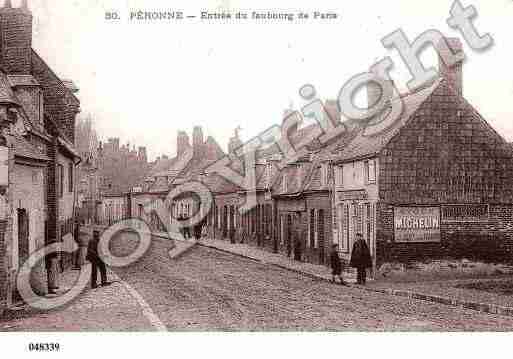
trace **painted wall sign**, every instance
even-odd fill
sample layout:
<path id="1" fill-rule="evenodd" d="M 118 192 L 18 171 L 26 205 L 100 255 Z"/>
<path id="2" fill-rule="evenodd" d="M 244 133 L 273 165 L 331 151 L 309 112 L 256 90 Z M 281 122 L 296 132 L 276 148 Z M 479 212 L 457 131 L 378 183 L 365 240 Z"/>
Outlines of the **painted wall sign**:
<path id="1" fill-rule="evenodd" d="M 395 242 L 440 242 L 440 207 L 394 207 L 394 224 Z"/>

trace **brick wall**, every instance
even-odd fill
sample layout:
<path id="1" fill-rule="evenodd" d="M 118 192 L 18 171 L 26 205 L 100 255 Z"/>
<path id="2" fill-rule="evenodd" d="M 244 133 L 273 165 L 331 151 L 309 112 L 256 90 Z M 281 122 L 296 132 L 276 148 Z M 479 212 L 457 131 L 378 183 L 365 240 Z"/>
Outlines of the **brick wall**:
<path id="1" fill-rule="evenodd" d="M 513 218 L 513 205 L 490 205 L 488 218 L 482 221 L 464 222 L 447 221 L 442 218 L 440 224 L 441 242 L 417 243 L 398 243 L 394 241 L 393 206 L 381 202 L 377 209 L 377 261 L 378 265 L 385 262 L 405 262 L 420 261 L 430 259 L 470 259 L 497 262 L 510 262 L 513 258 L 513 234 L 512 230 Z"/>
<path id="2" fill-rule="evenodd" d="M 1 63 L 9 73 L 30 74 L 31 66 L 32 27 L 32 16 L 29 12 L 16 8 L 0 8 L 0 55 Z"/>

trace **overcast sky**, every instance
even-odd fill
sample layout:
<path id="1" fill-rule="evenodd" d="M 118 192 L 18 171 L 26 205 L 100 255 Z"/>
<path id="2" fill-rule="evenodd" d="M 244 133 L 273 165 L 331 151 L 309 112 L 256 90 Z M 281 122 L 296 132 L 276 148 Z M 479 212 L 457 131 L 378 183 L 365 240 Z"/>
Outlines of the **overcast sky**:
<path id="1" fill-rule="evenodd" d="M 303 103 L 298 95 L 299 88 L 306 83 L 314 84 L 322 98 L 335 98 L 343 84 L 353 75 L 367 70 L 370 65 L 384 56 L 391 56 L 396 66 L 392 74 L 399 87 L 404 88 L 409 75 L 396 52 L 384 49 L 379 40 L 399 27 L 412 39 L 432 27 L 452 36 L 461 36 L 446 25 L 452 1 L 434 0 L 421 2 L 408 0 L 308 1 L 230 0 L 205 1 L 159 0 L 29 0 L 34 16 L 35 29 L 34 47 L 61 77 L 73 79 L 80 88 L 79 96 L 83 113 L 91 113 L 102 138 L 117 136 L 124 142 L 147 146 L 151 158 L 164 153 L 172 156 L 175 152 L 176 132 L 180 128 L 191 132 L 193 125 L 202 125 L 206 133 L 214 136 L 224 148 L 235 127 L 241 126 L 244 140 L 281 121 L 282 111 L 292 103 L 298 108 Z M 464 95 L 492 125 L 508 140 L 513 140 L 513 84 L 511 26 L 513 15 L 513 2 L 509 0 L 481 1 L 463 1 L 463 5 L 475 4 L 479 14 L 475 24 L 481 33 L 490 33 L 496 44 L 487 51 L 477 54 L 464 44 L 468 60 L 464 67 Z M 248 22 L 236 24 L 197 21 L 138 23 L 128 21 L 129 9 L 153 10 L 182 9 L 188 14 L 197 15 L 201 9 L 228 8 L 232 10 L 277 10 L 278 3 L 281 10 L 330 11 L 340 14 L 339 20 L 298 24 L 285 22 L 265 23 Z M 123 18 L 114 23 L 103 20 L 106 10 L 118 10 Z M 429 49 L 424 56 L 427 64 L 434 60 Z"/>

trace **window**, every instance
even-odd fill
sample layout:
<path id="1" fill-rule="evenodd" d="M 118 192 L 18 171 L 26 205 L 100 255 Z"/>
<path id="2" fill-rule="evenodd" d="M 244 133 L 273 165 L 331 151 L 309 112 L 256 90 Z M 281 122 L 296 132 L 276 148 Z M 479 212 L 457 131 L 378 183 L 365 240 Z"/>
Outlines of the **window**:
<path id="1" fill-rule="evenodd" d="M 288 178 L 287 173 L 284 173 L 282 177 L 282 192 L 287 192 L 287 184 Z"/>
<path id="2" fill-rule="evenodd" d="M 343 167 L 342 165 L 340 166 L 335 167 L 336 185 L 338 187 L 343 187 Z"/>
<path id="3" fill-rule="evenodd" d="M 368 184 L 377 182 L 376 181 L 376 175 L 375 160 L 369 160 L 365 162 L 365 172 L 366 180 Z"/>
<path id="4" fill-rule="evenodd" d="M 68 192 L 73 192 L 74 188 L 73 167 L 73 163 L 69 163 L 68 170 Z"/>
<path id="5" fill-rule="evenodd" d="M 323 164 L 320 166 L 321 172 L 321 186 L 323 186 L 323 187 L 328 185 L 328 166 L 327 164 Z"/>
<path id="6" fill-rule="evenodd" d="M 317 211 L 314 210 L 314 220 L 313 224 L 314 232 L 314 243 L 313 248 L 317 248 L 318 246 L 318 238 L 319 234 L 318 221 L 319 216 Z M 315 228 L 316 226 L 316 222 L 317 224 L 317 228 Z"/>
<path id="7" fill-rule="evenodd" d="M 310 247 L 313 248 L 315 247 L 315 210 L 313 209 L 310 210 L 309 227 L 309 237 Z"/>
<path id="8" fill-rule="evenodd" d="M 271 182 L 272 170 L 272 166 L 271 162 L 267 162 L 266 167 L 265 173 L 266 183 L 266 187 L 269 187 Z"/>
<path id="9" fill-rule="evenodd" d="M 64 169 L 62 165 L 58 164 L 57 166 L 56 181 L 56 190 L 59 197 L 60 198 L 64 197 L 63 196 Z"/>

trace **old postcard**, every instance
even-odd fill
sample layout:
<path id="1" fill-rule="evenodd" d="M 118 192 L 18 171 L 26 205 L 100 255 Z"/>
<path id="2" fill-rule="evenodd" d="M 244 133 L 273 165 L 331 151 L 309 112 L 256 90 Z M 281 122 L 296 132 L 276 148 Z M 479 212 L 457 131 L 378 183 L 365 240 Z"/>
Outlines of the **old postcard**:
<path id="1" fill-rule="evenodd" d="M 513 5 L 510 1 L 444 0 L 417 2 L 402 0 L 323 1 L 179 0 L 0 0 L 0 333 L 1 340 L 23 354 L 47 353 L 73 355 L 117 348 L 120 342 L 128 353 L 176 341 L 185 332 L 191 334 L 186 350 L 211 355 L 235 348 L 257 356 L 277 354 L 269 349 L 287 342 L 283 352 L 300 356 L 336 355 L 346 344 L 349 356 L 370 341 L 370 332 L 510 332 L 513 328 L 513 97 L 511 20 Z M 370 348 L 369 356 L 402 348 L 396 336 Z M 408 357 L 439 349 L 436 344 L 418 353 L 426 338 L 410 341 Z M 91 332 L 92 346 L 66 340 L 69 333 Z M 140 332 L 129 340 L 114 336 L 118 333 Z M 468 355 L 488 355 L 479 346 Z M 6 336 L 12 332 L 25 332 L 25 336 Z M 316 341 L 305 349 L 306 337 Z M 240 332 L 256 332 L 258 336 L 245 336 Z"/>

